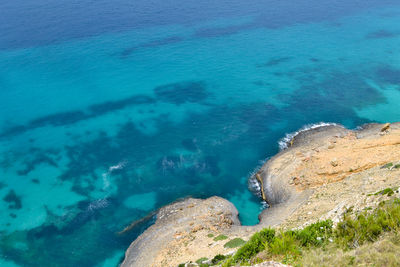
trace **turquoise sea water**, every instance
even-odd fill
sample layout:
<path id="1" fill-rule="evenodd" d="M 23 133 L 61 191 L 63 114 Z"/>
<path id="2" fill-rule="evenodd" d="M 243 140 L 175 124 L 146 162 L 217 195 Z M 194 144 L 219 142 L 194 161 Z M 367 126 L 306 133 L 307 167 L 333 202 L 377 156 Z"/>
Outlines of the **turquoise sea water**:
<path id="1" fill-rule="evenodd" d="M 0 2 L 0 212 L 0 266 L 117 266 L 130 243 L 155 220 L 151 214 L 158 208 L 185 196 L 204 197 L 219 195 L 232 201 L 239 210 L 242 224 L 255 225 L 263 205 L 258 197 L 248 189 L 248 177 L 264 160 L 278 152 L 278 139 L 304 125 L 323 121 L 339 123 L 352 128 L 368 122 L 391 122 L 400 120 L 400 3 L 396 1 L 347 1 L 343 0 L 255 1 L 125 1 L 23 1 Z M 147 216 L 130 231 L 120 233 L 126 226 Z"/>

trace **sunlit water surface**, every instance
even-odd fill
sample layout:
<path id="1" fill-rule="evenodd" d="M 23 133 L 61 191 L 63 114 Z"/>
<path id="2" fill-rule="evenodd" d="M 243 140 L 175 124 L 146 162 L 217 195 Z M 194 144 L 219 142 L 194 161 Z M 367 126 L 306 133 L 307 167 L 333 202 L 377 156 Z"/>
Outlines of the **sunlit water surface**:
<path id="1" fill-rule="evenodd" d="M 178 199 L 189 196 L 205 198 L 214 195 L 225 197 L 234 203 L 239 210 L 242 223 L 248 225 L 256 224 L 263 204 L 248 188 L 248 177 L 264 160 L 277 152 L 280 138 L 304 125 L 323 121 L 339 123 L 352 128 L 367 122 L 399 121 L 400 117 L 400 6 L 399 0 L 385 1 L 309 0 L 229 1 L 193 0 L 155 1 L 143 0 L 129 1 L 49 0 L 27 1 L 18 0 L 0 2 L 0 213 L 0 266 L 117 266 L 130 243 L 155 220 L 152 216 L 127 233 L 117 234 L 132 222 L 150 214 L 160 207 Z"/>

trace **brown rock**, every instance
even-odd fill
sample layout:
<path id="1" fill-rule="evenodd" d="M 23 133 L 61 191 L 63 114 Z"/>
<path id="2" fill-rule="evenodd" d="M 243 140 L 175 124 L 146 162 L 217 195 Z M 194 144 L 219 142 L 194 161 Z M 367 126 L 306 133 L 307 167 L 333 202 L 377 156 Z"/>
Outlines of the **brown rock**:
<path id="1" fill-rule="evenodd" d="M 386 125 L 385 123 L 381 129 L 381 132 L 385 132 L 389 130 L 390 126 L 390 123 L 386 123 Z"/>
<path id="2" fill-rule="evenodd" d="M 125 267 L 148 266 L 175 266 L 183 261 L 175 262 L 176 258 L 183 255 L 198 258 L 204 255 L 194 255 L 192 251 L 184 250 L 194 242 L 197 250 L 202 243 L 199 242 L 198 235 L 202 235 L 201 230 L 208 229 L 216 233 L 222 233 L 217 230 L 224 231 L 231 228 L 233 224 L 239 227 L 238 212 L 232 203 L 224 199 L 217 197 L 212 197 L 204 200 L 189 198 L 182 201 L 171 204 L 160 209 L 157 214 L 157 221 L 133 242 L 128 249 L 124 260 L 121 266 Z M 206 247 L 210 239 L 205 236 L 203 246 Z M 212 205 L 215 208 L 209 212 Z M 182 210 L 179 212 L 173 212 L 171 211 Z M 216 224 L 216 227 L 211 226 Z"/>
<path id="3" fill-rule="evenodd" d="M 199 231 L 205 228 L 201 225 L 196 225 L 196 226 L 192 228 L 191 232 L 194 233 Z"/>

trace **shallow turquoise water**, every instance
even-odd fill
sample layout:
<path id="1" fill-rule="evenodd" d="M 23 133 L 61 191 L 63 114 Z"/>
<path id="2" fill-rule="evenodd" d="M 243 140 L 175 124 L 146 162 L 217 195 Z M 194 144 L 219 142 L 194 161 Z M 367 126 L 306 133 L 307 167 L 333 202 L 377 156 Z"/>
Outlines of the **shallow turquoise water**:
<path id="1" fill-rule="evenodd" d="M 225 2 L 138 2 L 134 4 L 120 0 L 111 5 L 101 0 L 95 3 L 70 1 L 59 4 L 44 0 L 33 3 L 16 2 L 0 4 L 0 10 L 6 14 L 0 17 L 0 209 L 0 266 L 116 266 L 130 243 L 155 219 L 150 217 L 128 233 L 117 234 L 132 222 L 147 216 L 161 206 L 186 196 L 203 197 L 217 195 L 227 198 L 237 206 L 243 224 L 256 224 L 263 204 L 248 188 L 247 182 L 250 175 L 264 160 L 278 152 L 278 139 L 304 125 L 323 121 L 340 123 L 351 128 L 370 122 L 398 121 L 400 117 L 400 5 L 394 1 L 317 1 Z"/>

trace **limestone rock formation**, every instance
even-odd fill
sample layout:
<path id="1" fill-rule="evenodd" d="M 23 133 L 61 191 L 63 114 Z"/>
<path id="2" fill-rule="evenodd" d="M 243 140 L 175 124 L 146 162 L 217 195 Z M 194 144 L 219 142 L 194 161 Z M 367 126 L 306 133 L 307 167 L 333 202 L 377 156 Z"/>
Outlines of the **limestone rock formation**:
<path id="1" fill-rule="evenodd" d="M 182 254 L 184 260 L 186 255 L 191 256 L 190 250 L 208 250 L 208 245 L 206 241 L 198 241 L 199 245 L 193 248 L 186 246 L 189 242 L 202 237 L 197 237 L 198 232 L 217 233 L 227 231 L 233 226 L 239 226 L 238 212 L 234 205 L 225 199 L 218 197 L 212 197 L 204 200 L 189 198 L 161 208 L 157 214 L 157 219 L 154 225 L 150 227 L 140 236 L 133 242 L 127 251 L 125 259 L 121 266 L 172 266 L 166 255 L 174 252 L 177 254 L 172 256 L 179 258 L 179 254 Z M 201 245 L 201 242 L 206 246 L 203 249 Z M 213 239 L 208 238 L 208 243 Z"/>
<path id="2" fill-rule="evenodd" d="M 393 124 L 368 124 L 356 130 L 349 130 L 337 125 L 318 127 L 298 133 L 287 144 L 287 148 L 279 153 L 264 164 L 254 177 L 260 183 L 261 195 L 271 206 L 260 214 L 260 224 L 253 226 L 240 226 L 238 212 L 232 203 L 219 197 L 214 197 L 204 200 L 189 198 L 161 208 L 157 213 L 157 221 L 132 243 L 121 266 L 177 266 L 181 263 L 193 262 L 201 258 L 211 259 L 218 254 L 231 254 L 236 251 L 223 245 L 236 237 L 247 241 L 254 232 L 269 226 L 285 229 L 301 228 L 320 219 L 331 219 L 336 223 L 349 206 L 359 210 L 375 206 L 386 197 L 375 193 L 386 188 L 400 188 L 400 123 Z M 272 261 L 255 266 L 284 266 Z M 221 235 L 225 238 L 214 238 Z"/>

